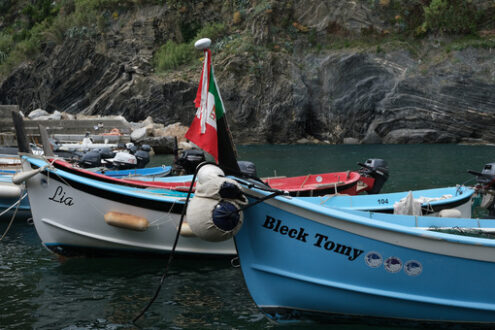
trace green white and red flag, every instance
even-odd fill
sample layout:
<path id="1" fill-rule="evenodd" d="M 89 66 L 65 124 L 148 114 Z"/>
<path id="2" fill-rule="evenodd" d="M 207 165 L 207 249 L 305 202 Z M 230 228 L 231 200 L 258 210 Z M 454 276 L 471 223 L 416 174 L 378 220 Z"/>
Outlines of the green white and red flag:
<path id="1" fill-rule="evenodd" d="M 204 56 L 205 54 L 201 77 L 195 100 L 195 105 L 197 109 L 195 116 L 191 125 L 185 136 L 189 140 L 205 151 L 212 155 L 219 164 L 233 170 L 238 170 L 234 147 L 225 117 L 225 108 L 214 75 L 214 71 L 211 62 L 211 53 L 210 49 L 204 49 Z"/>

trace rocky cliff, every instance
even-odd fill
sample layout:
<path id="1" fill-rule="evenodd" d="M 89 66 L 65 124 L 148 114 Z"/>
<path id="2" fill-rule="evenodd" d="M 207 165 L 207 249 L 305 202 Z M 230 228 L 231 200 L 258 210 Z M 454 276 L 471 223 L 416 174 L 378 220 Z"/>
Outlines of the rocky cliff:
<path id="1" fill-rule="evenodd" d="M 170 1 L 160 6 L 146 5 L 121 10 L 104 32 L 67 34 L 61 43 L 46 43 L 35 58 L 20 65 L 0 82 L 0 104 L 18 104 L 25 113 L 37 108 L 87 114 L 122 115 L 130 121 L 139 121 L 150 115 L 155 122 L 170 124 L 177 122 L 190 123 L 195 111 L 193 104 L 201 67 L 198 53 L 196 62 L 159 74 L 153 70 L 153 53 L 168 40 L 185 41 L 184 23 L 203 25 L 209 22 L 223 22 L 229 27 L 213 49 L 215 71 L 236 143 L 293 143 L 299 141 L 334 143 L 453 143 L 465 142 L 495 143 L 495 38 L 490 21 L 482 28 L 483 38 L 464 42 L 462 36 L 431 33 L 419 38 L 392 37 L 401 27 L 400 7 L 395 17 L 389 1 L 272 1 L 244 2 L 243 10 L 239 11 L 234 2 L 214 0 L 185 5 Z M 495 13 L 495 8 L 491 1 L 474 1 L 478 9 Z"/>

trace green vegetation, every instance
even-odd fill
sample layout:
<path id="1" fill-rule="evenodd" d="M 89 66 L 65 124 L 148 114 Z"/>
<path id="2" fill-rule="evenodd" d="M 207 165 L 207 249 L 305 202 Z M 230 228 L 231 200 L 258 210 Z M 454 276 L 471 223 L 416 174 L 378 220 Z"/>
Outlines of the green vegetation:
<path id="1" fill-rule="evenodd" d="M 495 49 L 495 38 L 483 38 L 473 35 L 468 35 L 461 38 L 457 38 L 445 45 L 446 52 L 456 51 L 460 51 L 470 47 L 472 48 L 491 49 Z"/>
<path id="2" fill-rule="evenodd" d="M 32 59 L 48 45 L 61 44 L 68 38 L 98 40 L 116 24 L 126 12 L 147 5 L 162 5 L 179 18 L 178 25 L 164 45 L 155 50 L 153 63 L 157 72 L 175 70 L 193 63 L 201 54 L 193 49 L 193 41 L 207 36 L 214 41 L 213 49 L 222 57 L 242 55 L 246 60 L 246 70 L 261 72 L 264 61 L 271 52 L 293 53 L 295 43 L 316 52 L 328 49 L 355 49 L 383 53 L 396 49 L 407 49 L 415 56 L 419 56 L 422 43 L 428 35 L 447 40 L 439 44 L 447 51 L 460 50 L 470 47 L 495 48 L 495 34 L 489 31 L 495 29 L 495 5 L 479 12 L 470 0 L 357 0 L 365 3 L 385 24 L 379 28 L 372 26 L 363 28 L 361 33 L 351 32 L 337 22 L 330 23 L 325 31 L 317 31 L 294 19 L 294 1 L 261 0 L 253 2 L 246 0 L 223 1 L 219 3 L 219 11 L 212 15 L 214 22 L 202 21 L 207 17 L 198 18 L 198 8 L 207 8 L 212 3 L 200 1 L 168 0 L 0 0 L 0 76 L 9 72 L 22 61 Z M 488 34 L 479 32 L 488 29 Z M 449 35 L 455 35 L 450 42 Z"/>
<path id="3" fill-rule="evenodd" d="M 178 44 L 173 41 L 169 40 L 165 45 L 161 46 L 155 54 L 154 59 L 154 63 L 155 69 L 159 72 L 163 72 L 168 70 L 177 68 L 179 66 L 187 63 L 191 61 L 194 55 L 194 50 L 191 45 L 186 43 Z"/>
<path id="4" fill-rule="evenodd" d="M 423 31 L 441 32 L 459 34 L 470 34 L 476 32 L 479 22 L 480 15 L 476 10 L 469 0 L 432 0 L 429 6 L 424 8 L 425 16 L 425 20 L 422 26 Z"/>
<path id="5" fill-rule="evenodd" d="M 178 43 L 170 40 L 164 45 L 159 48 L 157 52 L 155 52 L 153 60 L 156 72 L 163 72 L 169 70 L 175 69 L 180 66 L 186 64 L 191 63 L 197 54 L 193 46 L 195 41 L 201 38 L 208 37 L 214 42 L 217 41 L 223 37 L 227 31 L 225 25 L 220 23 L 213 23 L 215 24 L 208 25 L 199 30 L 197 30 L 193 36 L 187 37 L 186 42 Z"/>
<path id="6" fill-rule="evenodd" d="M 108 21 L 119 16 L 117 11 L 152 4 L 163 4 L 165 0 L 54 0 L 23 0 L 19 1 L 9 0 L 0 0 L 0 16 L 5 27 L 0 34 L 0 74 L 9 72 L 21 62 L 35 57 L 47 43 L 61 44 L 65 38 L 91 38 L 104 31 Z"/>

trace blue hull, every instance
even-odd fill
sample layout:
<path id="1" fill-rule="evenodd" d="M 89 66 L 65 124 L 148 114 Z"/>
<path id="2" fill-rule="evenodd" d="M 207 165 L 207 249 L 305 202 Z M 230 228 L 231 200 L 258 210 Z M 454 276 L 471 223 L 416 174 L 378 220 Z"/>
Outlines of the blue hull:
<path id="1" fill-rule="evenodd" d="M 353 210 L 373 211 L 376 212 L 393 213 L 394 209 L 394 204 L 407 196 L 409 192 L 405 191 L 403 192 L 349 196 L 344 195 L 332 196 L 310 197 L 304 197 L 305 200 L 311 203 L 321 205 L 326 207 Z M 418 199 L 422 198 L 431 199 L 433 201 L 422 203 L 422 209 L 423 215 L 437 212 L 446 208 L 454 208 L 464 204 L 469 203 L 474 193 L 474 189 L 463 186 L 457 187 L 448 187 L 418 190 L 412 191 L 413 198 Z M 443 196 L 451 196 L 449 198 L 438 199 Z"/>
<path id="2" fill-rule="evenodd" d="M 27 195 L 21 202 L 19 206 L 16 214 L 16 218 L 27 218 L 31 216 L 31 209 Z M 0 212 L 4 211 L 18 201 L 18 198 L 0 198 Z M 0 219 L 10 219 L 14 212 L 16 207 L 13 207 L 10 211 L 6 212 Z"/>
<path id="3" fill-rule="evenodd" d="M 346 319 L 366 317 L 407 320 L 417 322 L 495 323 L 495 289 L 492 284 L 495 273 L 495 241 L 491 240 L 431 232 L 407 226 L 415 226 L 414 217 L 384 215 L 390 218 L 388 222 L 375 218 L 371 220 L 356 211 L 348 213 L 334 209 L 325 208 L 299 200 L 290 200 L 283 197 L 279 197 L 244 210 L 245 220 L 242 228 L 235 238 L 244 278 L 253 299 L 258 306 L 274 319 L 287 319 L 307 316 L 317 318 L 337 315 Z M 393 217 L 402 219 L 406 226 L 392 224 Z M 447 218 L 441 225 L 450 225 Z"/>
<path id="4" fill-rule="evenodd" d="M 136 177 L 140 176 L 147 177 L 161 177 L 170 174 L 172 167 L 170 166 L 158 166 L 156 167 L 144 168 L 136 169 L 120 170 L 116 170 L 98 171 L 95 173 L 103 174 L 112 177 L 117 178 Z"/>
<path id="5" fill-rule="evenodd" d="M 394 213 L 394 204 L 407 196 L 409 191 L 391 193 L 356 195 L 352 196 L 344 195 L 332 195 L 313 197 L 299 197 L 309 202 L 331 208 L 339 208 L 351 210 L 358 210 L 390 213 Z M 461 207 L 469 203 L 475 191 L 471 188 L 462 186 L 456 187 L 447 187 L 419 190 L 412 191 L 414 199 L 424 198 L 439 199 L 428 202 L 422 203 L 422 212 L 424 215 L 429 214 L 434 214 L 444 209 L 457 208 L 461 209 L 463 217 L 471 217 L 471 207 Z M 143 177 L 138 179 L 143 181 L 166 182 L 190 182 L 192 179 L 192 175 L 186 175 L 184 176 L 170 176 L 154 178 L 149 178 Z M 441 199 L 438 198 L 449 195 L 452 197 Z"/>

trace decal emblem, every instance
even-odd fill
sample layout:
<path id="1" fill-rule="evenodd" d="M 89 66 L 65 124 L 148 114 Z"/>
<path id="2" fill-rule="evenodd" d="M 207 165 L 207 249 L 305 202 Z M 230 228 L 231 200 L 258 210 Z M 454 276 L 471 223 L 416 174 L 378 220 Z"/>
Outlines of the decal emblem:
<path id="1" fill-rule="evenodd" d="M 405 273 L 410 276 L 416 276 L 422 273 L 422 264 L 418 261 L 414 260 L 410 260 L 405 263 L 404 268 Z"/>
<path id="2" fill-rule="evenodd" d="M 392 273 L 396 273 L 400 271 L 402 268 L 402 261 L 397 257 L 392 256 L 392 257 L 387 258 L 384 263 L 384 266 L 386 270 Z"/>
<path id="3" fill-rule="evenodd" d="M 380 267 L 381 266 L 383 262 L 383 258 L 382 257 L 378 252 L 372 251 L 373 252 L 369 252 L 365 257 L 365 261 L 368 266 L 374 268 Z"/>

